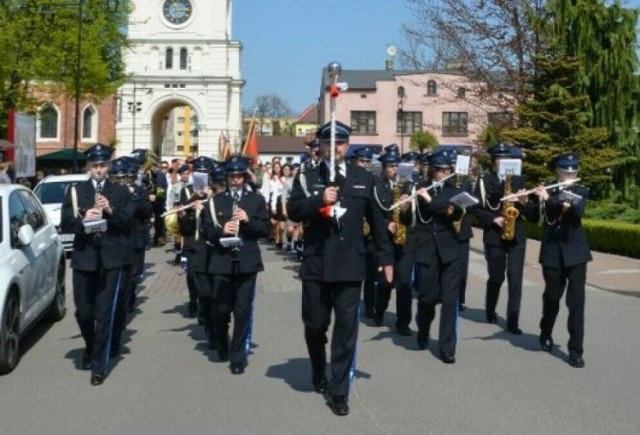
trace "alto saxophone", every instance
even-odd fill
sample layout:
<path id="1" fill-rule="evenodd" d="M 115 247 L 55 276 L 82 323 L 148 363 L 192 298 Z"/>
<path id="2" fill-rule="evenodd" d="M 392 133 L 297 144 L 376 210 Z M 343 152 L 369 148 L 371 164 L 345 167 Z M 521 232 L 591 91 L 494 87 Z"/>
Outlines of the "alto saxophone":
<path id="1" fill-rule="evenodd" d="M 503 201 L 501 207 L 501 215 L 504 219 L 504 223 L 502 228 L 501 239 L 507 241 L 513 240 L 515 236 L 515 229 L 516 221 L 520 213 L 516 207 L 513 201 Z M 508 196 L 512 194 L 512 174 L 506 174 L 504 184 L 504 196 Z"/>
<path id="2" fill-rule="evenodd" d="M 393 236 L 393 243 L 397 245 L 404 245 L 406 242 L 406 238 L 407 232 L 406 225 L 402 224 L 401 219 L 401 207 L 395 207 L 392 212 L 392 220 L 395 224 L 396 230 Z M 402 192 L 403 183 L 397 181 L 394 186 L 393 193 L 393 204 L 397 203 L 400 199 Z"/>

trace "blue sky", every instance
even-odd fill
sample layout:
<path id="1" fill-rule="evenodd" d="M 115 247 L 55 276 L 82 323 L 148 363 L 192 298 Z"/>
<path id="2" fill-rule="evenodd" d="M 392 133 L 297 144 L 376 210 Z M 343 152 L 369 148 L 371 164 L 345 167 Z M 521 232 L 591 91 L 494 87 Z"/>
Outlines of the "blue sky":
<path id="1" fill-rule="evenodd" d="M 403 0 L 236 0 L 234 4 L 233 31 L 232 37 L 242 43 L 244 47 L 241 57 L 242 74 L 247 83 L 243 91 L 243 106 L 246 110 L 252 107 L 257 95 L 273 93 L 285 99 L 296 113 L 317 101 L 322 68 L 332 61 L 339 61 L 344 69 L 380 69 L 384 67 L 387 45 L 400 41 L 399 32 L 401 24 L 410 19 Z"/>
<path id="2" fill-rule="evenodd" d="M 410 22 L 411 18 L 403 0 L 236 0 L 233 5 L 234 9 L 232 38 L 240 41 L 244 47 L 241 57 L 242 74 L 246 82 L 242 99 L 244 109 L 251 109 L 257 96 L 263 94 L 275 94 L 287 101 L 292 110 L 297 113 L 318 100 L 321 69 L 333 60 L 340 62 L 344 69 L 382 69 L 387 56 L 386 49 L 389 44 L 398 44 L 402 41 L 399 34 L 402 23 Z M 628 7 L 640 7 L 640 0 L 627 0 L 624 4 Z"/>

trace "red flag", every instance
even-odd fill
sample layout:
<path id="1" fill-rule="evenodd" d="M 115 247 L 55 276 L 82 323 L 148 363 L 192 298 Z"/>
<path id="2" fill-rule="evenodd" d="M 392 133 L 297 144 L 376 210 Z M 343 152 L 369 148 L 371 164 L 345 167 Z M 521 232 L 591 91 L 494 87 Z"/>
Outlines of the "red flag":
<path id="1" fill-rule="evenodd" d="M 259 153 L 258 146 L 258 138 L 255 126 L 252 126 L 249 133 L 249 136 L 245 142 L 242 154 L 246 156 L 250 157 L 254 159 L 257 159 Z"/>

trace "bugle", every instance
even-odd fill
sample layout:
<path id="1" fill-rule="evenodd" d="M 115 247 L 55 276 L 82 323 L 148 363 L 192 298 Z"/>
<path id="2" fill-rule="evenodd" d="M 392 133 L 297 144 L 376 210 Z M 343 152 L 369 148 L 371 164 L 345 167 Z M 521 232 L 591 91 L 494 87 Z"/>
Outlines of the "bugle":
<path id="1" fill-rule="evenodd" d="M 393 210 L 398 207 L 412 200 L 418 196 L 418 190 L 410 196 L 409 197 L 399 201 L 393 204 L 388 210 Z M 440 180 L 435 182 L 426 188 L 428 192 L 429 191 L 438 186 L 442 185 L 449 179 L 458 174 L 453 173 Z"/>
<path id="2" fill-rule="evenodd" d="M 508 201 L 512 201 L 516 199 L 521 196 L 525 196 L 535 192 L 534 191 L 538 188 L 534 188 L 526 191 L 522 193 L 514 193 L 507 195 L 503 196 L 500 200 L 501 202 Z M 580 177 L 575 179 L 569 180 L 562 182 L 560 182 L 546 186 L 542 186 L 547 190 L 552 189 L 558 187 L 568 186 L 579 181 Z"/>

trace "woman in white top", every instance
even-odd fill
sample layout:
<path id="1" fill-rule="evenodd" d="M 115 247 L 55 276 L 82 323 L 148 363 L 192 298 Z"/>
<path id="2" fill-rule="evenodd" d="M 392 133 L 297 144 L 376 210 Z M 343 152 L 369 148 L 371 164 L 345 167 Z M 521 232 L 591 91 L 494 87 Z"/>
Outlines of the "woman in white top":
<path id="1" fill-rule="evenodd" d="M 270 180 L 270 196 L 269 200 L 271 216 L 271 220 L 274 234 L 274 241 L 277 249 L 282 249 L 283 235 L 285 228 L 285 223 L 286 219 L 283 213 L 282 204 L 282 193 L 284 189 L 284 183 L 282 177 L 282 172 L 281 165 L 278 161 L 272 164 L 272 172 Z"/>

